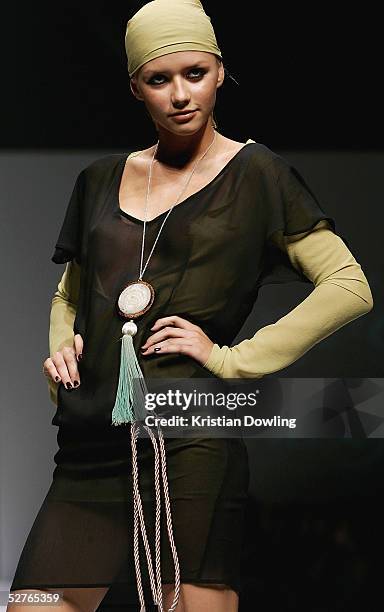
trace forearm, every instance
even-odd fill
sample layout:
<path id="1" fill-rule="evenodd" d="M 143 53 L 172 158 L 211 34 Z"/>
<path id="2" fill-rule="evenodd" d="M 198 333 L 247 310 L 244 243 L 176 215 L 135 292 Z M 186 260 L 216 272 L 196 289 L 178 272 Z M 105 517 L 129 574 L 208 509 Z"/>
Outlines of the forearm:
<path id="1" fill-rule="evenodd" d="M 67 264 L 53 297 L 51 303 L 49 331 L 49 349 L 51 358 L 57 351 L 61 351 L 64 346 L 73 346 L 74 342 L 74 330 L 73 330 L 77 307 L 79 294 L 80 278 L 80 268 L 74 260 Z M 57 392 L 58 384 L 49 377 L 47 377 L 50 398 L 57 406 Z"/>
<path id="2" fill-rule="evenodd" d="M 319 342 L 343 326 L 371 310 L 373 306 L 372 295 L 366 278 L 360 266 L 340 238 L 329 230 L 319 229 L 298 240 L 287 240 L 286 249 L 292 264 L 303 271 L 306 276 L 315 283 L 315 288 L 308 297 L 289 313 L 273 324 L 268 325 L 257 331 L 253 337 L 245 340 L 233 347 L 214 345 L 205 367 L 221 378 L 259 378 L 287 367 L 303 355 Z"/>

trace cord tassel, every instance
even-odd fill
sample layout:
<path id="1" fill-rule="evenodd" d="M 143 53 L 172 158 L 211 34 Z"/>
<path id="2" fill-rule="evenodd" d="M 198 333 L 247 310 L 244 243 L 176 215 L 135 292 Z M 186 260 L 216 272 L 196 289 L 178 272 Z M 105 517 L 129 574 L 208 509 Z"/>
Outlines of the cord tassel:
<path id="1" fill-rule="evenodd" d="M 159 438 L 159 448 L 156 439 L 150 428 L 144 424 L 146 415 L 145 404 L 146 395 L 148 391 L 145 380 L 136 356 L 132 339 L 138 328 L 132 319 L 124 324 L 122 329 L 120 369 L 118 385 L 115 403 L 112 413 L 112 425 L 131 424 L 131 438 L 132 460 L 134 539 L 133 549 L 137 586 L 140 604 L 140 612 L 146 611 L 140 564 L 139 533 L 139 525 L 146 555 L 153 601 L 158 608 L 159 612 L 164 612 L 162 602 L 161 557 L 160 545 L 161 537 L 161 475 L 163 482 L 168 537 L 172 553 L 175 570 L 175 592 L 172 605 L 167 612 L 174 612 L 178 604 L 180 589 L 180 571 L 177 551 L 174 541 L 166 465 L 166 453 L 161 428 L 157 426 Z M 140 425 L 141 424 L 150 436 L 154 451 L 154 477 L 156 502 L 155 525 L 155 551 L 156 579 L 154 573 L 151 552 L 147 535 L 139 486 L 136 442 Z"/>
<path id="2" fill-rule="evenodd" d="M 145 396 L 148 391 L 143 374 L 136 356 L 133 343 L 133 337 L 136 333 L 137 329 L 136 325 L 132 320 L 123 325 L 121 343 L 121 352 L 119 378 L 115 403 L 112 413 L 112 425 L 119 425 L 136 421 L 145 421 L 147 414 L 145 408 Z"/>
<path id="3" fill-rule="evenodd" d="M 160 482 L 160 462 L 163 480 L 168 536 L 173 556 L 175 571 L 175 593 L 172 605 L 167 612 L 174 612 L 178 604 L 180 589 L 180 571 L 177 552 L 174 541 L 166 468 L 166 454 L 161 431 L 158 427 L 160 454 L 156 439 L 151 430 L 145 426 L 146 431 L 150 434 L 155 456 L 155 483 L 156 505 L 155 532 L 155 548 L 156 580 L 154 574 L 151 553 L 147 536 L 139 487 L 138 474 L 136 441 L 138 428 L 136 424 L 132 422 L 131 428 L 132 462 L 133 484 L 134 526 L 134 548 L 135 566 L 140 604 L 140 612 L 145 612 L 145 603 L 140 570 L 139 544 L 138 539 L 139 534 L 138 523 L 140 519 L 140 528 L 146 554 L 152 594 L 154 604 L 158 606 L 159 612 L 164 612 L 162 602 L 161 558 L 160 543 L 160 527 L 161 505 Z"/>

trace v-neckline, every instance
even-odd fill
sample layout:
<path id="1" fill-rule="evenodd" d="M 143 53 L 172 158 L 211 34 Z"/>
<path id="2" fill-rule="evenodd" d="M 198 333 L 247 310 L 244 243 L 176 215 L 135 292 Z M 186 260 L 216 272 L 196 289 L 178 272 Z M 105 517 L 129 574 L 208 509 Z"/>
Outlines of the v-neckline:
<path id="1" fill-rule="evenodd" d="M 186 204 L 209 188 L 230 166 L 234 160 L 238 158 L 239 154 L 250 144 L 255 144 L 255 141 L 249 139 L 243 145 L 229 160 L 221 169 L 207 184 L 174 206 L 174 209 Z M 127 155 L 124 155 L 121 160 L 121 166 L 117 175 L 117 191 L 116 195 L 117 203 L 117 212 L 121 215 L 129 219 L 134 222 L 141 224 L 144 224 L 144 220 L 138 218 L 123 210 L 120 205 L 120 192 L 123 175 L 127 160 L 132 154 L 132 152 Z M 164 211 L 152 219 L 146 221 L 146 225 L 151 224 L 167 215 L 171 207 L 165 211 Z"/>

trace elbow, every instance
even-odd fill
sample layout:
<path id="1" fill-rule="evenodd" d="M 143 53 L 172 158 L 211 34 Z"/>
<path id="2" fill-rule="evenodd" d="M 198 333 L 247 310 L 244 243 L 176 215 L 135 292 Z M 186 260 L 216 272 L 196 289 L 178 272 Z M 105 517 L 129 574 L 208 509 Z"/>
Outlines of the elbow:
<path id="1" fill-rule="evenodd" d="M 362 316 L 367 314 L 372 310 L 374 305 L 373 298 L 372 294 L 368 285 L 366 286 L 366 290 L 364 293 L 364 298 L 361 294 L 360 297 L 359 315 L 357 316 Z"/>
<path id="2" fill-rule="evenodd" d="M 373 308 L 374 304 L 372 294 L 370 299 L 366 301 L 365 306 L 365 308 L 364 313 L 366 314 L 370 312 Z"/>
<path id="3" fill-rule="evenodd" d="M 372 311 L 374 303 L 373 304 L 373 299 L 367 299 L 366 297 L 363 301 L 363 299 L 360 300 L 360 305 L 358 308 L 357 313 L 356 313 L 358 317 L 363 316 L 367 314 Z"/>
<path id="4" fill-rule="evenodd" d="M 360 264 L 357 265 L 359 269 L 357 274 L 354 279 L 349 282 L 353 282 L 353 285 L 349 288 L 361 297 L 364 303 L 362 307 L 362 314 L 366 314 L 372 310 L 374 305 L 373 297 L 371 289 L 366 276 L 361 268 Z"/>
<path id="5" fill-rule="evenodd" d="M 360 315 L 366 314 L 373 309 L 374 303 L 371 288 L 366 278 L 359 265 L 359 269 L 356 269 L 349 273 L 342 276 L 334 274 L 320 282 L 315 286 L 319 286 L 323 284 L 329 284 L 341 287 L 349 292 L 359 298 L 358 303 L 354 305 Z"/>
<path id="6" fill-rule="evenodd" d="M 366 291 L 364 297 L 364 304 L 365 302 L 364 313 L 366 314 L 372 310 L 374 305 L 373 297 L 371 289 L 367 281 L 366 280 L 365 286 L 366 284 Z"/>

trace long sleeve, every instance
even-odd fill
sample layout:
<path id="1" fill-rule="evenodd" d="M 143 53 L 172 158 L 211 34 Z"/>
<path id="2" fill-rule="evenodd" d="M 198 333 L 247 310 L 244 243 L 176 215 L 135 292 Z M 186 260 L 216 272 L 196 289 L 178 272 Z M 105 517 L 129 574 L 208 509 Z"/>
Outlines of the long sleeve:
<path id="1" fill-rule="evenodd" d="M 50 357 L 65 346 L 73 346 L 74 332 L 73 328 L 76 315 L 76 311 L 79 298 L 80 280 L 80 267 L 74 258 L 73 260 L 67 263 L 63 274 L 54 293 L 51 304 L 49 334 L 49 345 Z M 47 378 L 50 398 L 53 403 L 57 405 L 57 388 L 59 383 L 55 383 L 51 378 Z"/>
<path id="2" fill-rule="evenodd" d="M 254 336 L 241 342 L 233 347 L 214 345 L 204 366 L 220 378 L 259 378 L 287 367 L 303 355 L 319 342 L 348 323 L 369 312 L 373 307 L 373 299 L 369 285 L 361 267 L 340 237 L 328 228 L 321 226 L 313 231 L 296 236 L 283 236 L 279 238 L 278 246 L 285 249 L 293 266 L 304 274 L 316 286 L 310 295 L 291 311 L 274 323 L 258 330 Z"/>

